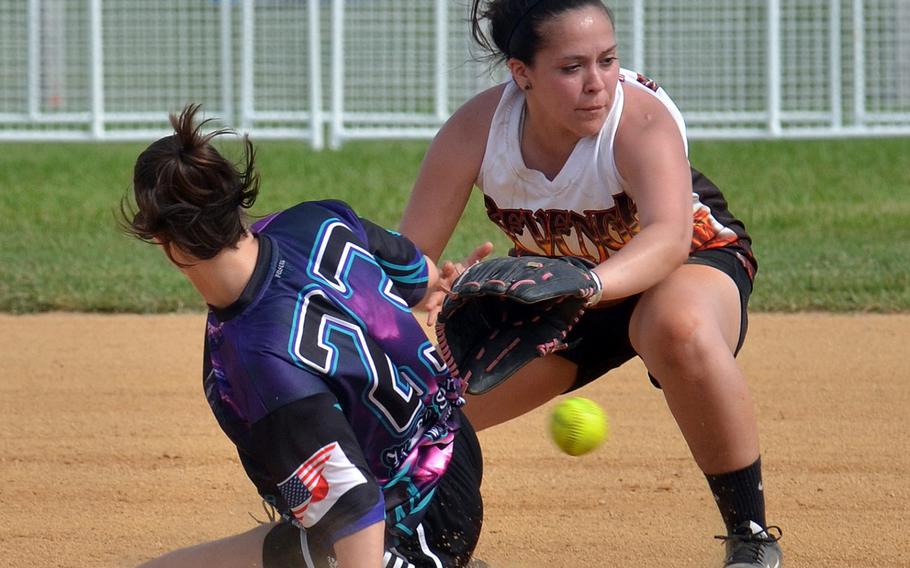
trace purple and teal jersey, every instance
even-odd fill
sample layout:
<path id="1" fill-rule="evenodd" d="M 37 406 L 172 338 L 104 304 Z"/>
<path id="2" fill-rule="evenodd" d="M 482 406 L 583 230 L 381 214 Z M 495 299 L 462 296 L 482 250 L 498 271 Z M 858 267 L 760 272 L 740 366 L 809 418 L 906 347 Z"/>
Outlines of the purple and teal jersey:
<path id="1" fill-rule="evenodd" d="M 425 295 L 428 270 L 423 254 L 408 240 L 357 216 L 346 204 L 337 201 L 306 202 L 265 218 L 252 226 L 261 247 L 254 274 L 238 301 L 224 310 L 210 310 L 206 334 L 205 393 L 220 425 L 236 445 L 245 469 L 261 494 L 285 516 L 328 547 L 338 539 L 385 518 L 390 534 L 411 535 L 451 459 L 453 435 L 458 428 L 457 408 L 463 404 L 463 385 L 448 374 L 445 364 L 409 309 Z"/>

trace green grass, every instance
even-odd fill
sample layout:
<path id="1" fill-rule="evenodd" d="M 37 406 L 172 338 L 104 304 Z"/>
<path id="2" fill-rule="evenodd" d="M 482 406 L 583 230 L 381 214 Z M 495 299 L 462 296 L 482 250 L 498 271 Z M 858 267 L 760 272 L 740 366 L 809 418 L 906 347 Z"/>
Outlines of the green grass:
<path id="1" fill-rule="evenodd" d="M 713 177 L 726 194 L 735 213 L 745 220 L 753 237 L 760 266 L 753 305 L 758 310 L 789 311 L 807 310 L 892 312 L 910 310 L 910 139 L 861 140 L 757 143 L 704 143 L 693 146 L 692 162 Z"/>
<path id="2" fill-rule="evenodd" d="M 743 219 L 752 234 L 761 266 L 752 303 L 754 311 L 828 310 L 829 311 L 910 311 L 910 141 L 904 139 L 871 139 L 845 141 L 692 143 L 691 161 L 722 187 L 734 213 Z M 144 144 L 6 144 L 0 158 L 0 311 L 20 313 L 53 310 L 120 312 L 159 312 L 202 309 L 195 292 L 153 247 L 130 240 L 118 232 L 115 215 L 121 196 L 129 190 L 132 164 Z M 308 199 L 336 198 L 348 201 L 363 215 L 392 228 L 396 226 L 427 143 L 423 142 L 350 143 L 338 152 L 313 152 L 301 143 L 264 142 L 257 145 L 264 190 L 253 213 L 262 214 Z M 485 218 L 481 201 L 475 194 L 445 256 L 458 259 L 482 239 L 492 239 L 501 253 L 507 249 L 506 241 Z"/>

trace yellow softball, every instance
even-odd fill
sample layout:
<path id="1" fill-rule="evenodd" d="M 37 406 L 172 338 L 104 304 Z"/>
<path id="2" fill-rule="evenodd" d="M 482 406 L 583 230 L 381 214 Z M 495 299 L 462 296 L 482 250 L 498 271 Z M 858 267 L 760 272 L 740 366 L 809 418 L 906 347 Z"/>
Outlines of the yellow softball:
<path id="1" fill-rule="evenodd" d="M 575 456 L 586 454 L 600 445 L 609 434 L 609 428 L 606 414 L 597 403 L 589 399 L 581 397 L 573 397 L 561 401 L 554 409 L 550 418 L 550 430 L 551 436 L 557 446 L 564 452 L 570 455 Z"/>

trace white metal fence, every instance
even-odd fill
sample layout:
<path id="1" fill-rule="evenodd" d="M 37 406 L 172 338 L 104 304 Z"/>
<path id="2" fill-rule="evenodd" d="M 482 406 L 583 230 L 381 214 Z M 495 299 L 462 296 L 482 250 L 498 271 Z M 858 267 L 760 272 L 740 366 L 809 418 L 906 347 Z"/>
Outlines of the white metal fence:
<path id="1" fill-rule="evenodd" d="M 203 103 L 206 114 L 259 138 L 303 138 L 316 147 L 362 138 L 428 138 L 468 96 L 504 77 L 502 69 L 491 71 L 471 57 L 467 0 L 0 0 L 0 140 L 83 140 L 148 139 L 166 132 L 166 114 L 189 101 Z M 679 104 L 695 138 L 819 137 L 910 134 L 910 0 L 612 0 L 623 66 L 644 72 L 662 84 Z"/>

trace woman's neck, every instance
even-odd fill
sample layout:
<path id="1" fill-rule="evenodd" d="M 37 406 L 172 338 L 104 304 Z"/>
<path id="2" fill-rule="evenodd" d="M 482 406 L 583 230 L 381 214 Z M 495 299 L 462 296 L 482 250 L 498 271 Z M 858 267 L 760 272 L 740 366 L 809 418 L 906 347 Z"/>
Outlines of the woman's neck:
<path id="1" fill-rule="evenodd" d="M 238 241 L 235 248 L 225 248 L 216 256 L 208 260 L 198 261 L 193 265 L 180 268 L 208 304 L 216 308 L 224 308 L 234 303 L 240 296 L 251 278 L 257 262 L 259 250 L 259 242 L 257 237 L 249 232 Z"/>
<path id="2" fill-rule="evenodd" d="M 550 181 L 559 174 L 575 147 L 579 139 L 576 135 L 556 128 L 550 127 L 540 113 L 532 113 L 526 106 L 523 112 L 522 125 L 520 132 L 520 145 L 522 157 L 526 167 L 542 172 Z"/>

